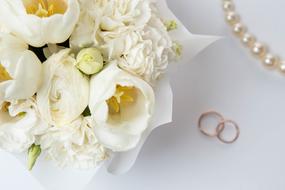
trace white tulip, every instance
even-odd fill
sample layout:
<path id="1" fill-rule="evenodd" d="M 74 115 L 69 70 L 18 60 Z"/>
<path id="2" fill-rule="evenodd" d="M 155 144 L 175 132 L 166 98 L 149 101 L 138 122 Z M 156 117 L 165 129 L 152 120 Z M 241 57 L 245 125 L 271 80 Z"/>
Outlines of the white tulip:
<path id="1" fill-rule="evenodd" d="M 14 101 L 10 102 L 5 102 L 0 105 L 0 149 L 2 149 L 11 152 L 18 153 L 26 151 L 35 141 L 37 135 L 41 135 L 47 128 L 47 124 L 43 122 L 40 118 L 36 108 L 35 100 L 31 98 L 27 100 Z"/>
<path id="2" fill-rule="evenodd" d="M 41 82 L 42 65 L 40 61 L 35 54 L 31 51 L 27 50 L 27 45 L 13 36 L 8 34 L 0 33 L 0 104 L 4 101 L 10 100 L 25 99 L 32 97 L 36 92 Z"/>
<path id="3" fill-rule="evenodd" d="M 71 122 L 77 118 L 83 113 L 88 104 L 89 94 L 89 79 L 78 70 L 75 66 L 76 61 L 74 57 L 70 53 L 70 49 L 65 49 L 49 57 L 47 61 L 43 64 L 44 74 L 43 83 L 37 94 L 37 101 L 41 115 L 49 124 L 54 125 L 65 125 Z"/>
<path id="4" fill-rule="evenodd" d="M 92 77 L 90 83 L 90 100 L 89 105 L 93 119 L 96 124 L 95 129 L 95 134 L 101 143 L 108 148 L 114 151 L 126 151 L 136 147 L 137 144 L 140 140 L 142 134 L 147 129 L 154 110 L 155 99 L 153 90 L 151 86 L 141 79 L 130 74 L 118 68 L 116 63 L 112 63 L 98 75 Z"/>
<path id="5" fill-rule="evenodd" d="M 108 158 L 107 150 L 99 143 L 95 135 L 94 130 L 89 118 L 80 117 L 76 120 L 70 124 L 64 126 L 58 127 L 51 127 L 44 135 L 40 137 L 39 143 L 41 144 L 41 148 L 47 152 L 47 156 L 52 160 L 56 162 L 60 167 L 69 167 L 74 168 L 85 169 L 94 168 L 101 164 L 100 163 Z"/>
<path id="6" fill-rule="evenodd" d="M 10 32 L 23 39 L 27 43 L 31 45 L 36 47 L 40 47 L 48 43 L 60 43 L 66 41 L 70 36 L 79 17 L 80 12 L 79 5 L 77 0 L 0 0 L 0 21 Z"/>

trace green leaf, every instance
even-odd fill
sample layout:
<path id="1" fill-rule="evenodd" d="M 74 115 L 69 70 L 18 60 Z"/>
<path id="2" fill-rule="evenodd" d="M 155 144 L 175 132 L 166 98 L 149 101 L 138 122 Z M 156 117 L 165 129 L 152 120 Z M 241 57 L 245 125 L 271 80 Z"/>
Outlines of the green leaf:
<path id="1" fill-rule="evenodd" d="M 28 150 L 28 169 L 31 171 L 33 168 L 37 160 L 41 153 L 41 149 L 40 145 L 37 145 L 33 144 Z"/>

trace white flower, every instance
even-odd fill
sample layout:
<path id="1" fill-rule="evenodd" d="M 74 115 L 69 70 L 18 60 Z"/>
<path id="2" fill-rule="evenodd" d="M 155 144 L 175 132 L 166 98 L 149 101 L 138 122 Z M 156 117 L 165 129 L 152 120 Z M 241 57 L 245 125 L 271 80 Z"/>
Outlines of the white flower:
<path id="1" fill-rule="evenodd" d="M 55 161 L 60 167 L 67 167 L 84 169 L 93 168 L 99 165 L 100 163 L 108 158 L 107 152 L 105 148 L 99 143 L 94 133 L 93 127 L 89 121 L 89 118 L 83 118 L 81 117 L 76 120 L 70 124 L 64 126 L 56 127 L 51 127 L 40 139 L 41 148 L 47 152 L 47 157 Z"/>
<path id="2" fill-rule="evenodd" d="M 124 48 L 125 40 L 127 40 L 129 44 L 131 40 L 125 37 L 130 34 L 129 33 L 143 27 L 148 22 L 151 17 L 150 0 L 108 0 L 110 1 L 102 0 L 80 0 L 81 9 L 81 13 L 79 21 L 71 37 L 71 45 L 74 47 L 84 47 L 92 45 L 98 47 L 104 45 L 106 50 L 105 55 L 110 57 L 113 56 L 117 56 L 120 51 Z M 108 44 L 114 44 L 117 40 L 124 41 L 120 44 L 119 42 L 119 48 Z"/>
<path id="3" fill-rule="evenodd" d="M 0 149 L 3 149 L 7 151 L 12 152 L 18 153 L 26 151 L 35 141 L 37 135 L 41 135 L 45 130 L 48 125 L 41 120 L 37 111 L 34 99 L 31 98 L 27 100 L 14 101 L 10 102 L 4 102 L 0 107 Z"/>
<path id="4" fill-rule="evenodd" d="M 9 100 L 26 99 L 32 97 L 36 92 L 41 82 L 42 65 L 36 55 L 31 51 L 27 50 L 27 45 L 13 36 L 9 34 L 0 33 L 0 105 L 4 100 Z"/>
<path id="5" fill-rule="evenodd" d="M 100 142 L 105 146 L 114 151 L 126 151 L 135 147 L 139 141 L 143 132 L 147 129 L 154 110 L 155 99 L 153 90 L 151 86 L 141 79 L 130 74 L 118 68 L 116 63 L 111 63 L 107 68 L 97 75 L 92 77 L 90 83 L 90 101 L 89 105 L 94 122 L 96 122 L 95 133 Z"/>
<path id="6" fill-rule="evenodd" d="M 124 54 L 119 64 L 120 67 L 132 73 L 136 74 L 140 76 L 145 80 L 152 83 L 158 79 L 166 70 L 168 66 L 169 58 L 172 52 L 172 41 L 164 25 L 160 19 L 155 16 L 153 16 L 149 22 L 145 27 L 140 33 L 141 39 L 137 44 L 128 51 L 124 52 Z"/>
<path id="7" fill-rule="evenodd" d="M 79 7 L 77 0 L 0 0 L 0 21 L 10 32 L 23 39 L 27 43 L 31 45 L 36 47 L 40 47 L 48 43 L 58 43 L 63 42 L 69 38 L 79 17 L 80 12 Z"/>
<path id="8" fill-rule="evenodd" d="M 41 115 L 49 124 L 54 125 L 65 125 L 69 123 L 78 118 L 80 114 L 84 111 L 88 104 L 89 94 L 89 82 L 88 78 L 81 73 L 75 66 L 76 61 L 74 57 L 70 53 L 70 49 L 65 49 L 56 54 L 52 55 L 43 65 L 44 70 L 43 83 L 40 89 L 37 94 L 37 101 Z"/>
<path id="9" fill-rule="evenodd" d="M 155 4 L 148 0 L 144 1 L 140 0 L 128 1 L 130 0 L 117 0 L 103 1 L 98 0 L 93 1 L 81 0 L 82 9 L 79 21 L 71 37 L 71 46 L 76 49 L 88 46 L 94 46 L 100 49 L 104 55 L 105 59 L 109 60 L 121 59 L 120 63 L 120 67 L 134 74 L 137 74 L 145 80 L 152 83 L 157 80 L 159 76 L 165 72 L 168 65 L 169 59 L 172 52 L 172 40 L 163 22 L 159 17 L 155 7 Z"/>

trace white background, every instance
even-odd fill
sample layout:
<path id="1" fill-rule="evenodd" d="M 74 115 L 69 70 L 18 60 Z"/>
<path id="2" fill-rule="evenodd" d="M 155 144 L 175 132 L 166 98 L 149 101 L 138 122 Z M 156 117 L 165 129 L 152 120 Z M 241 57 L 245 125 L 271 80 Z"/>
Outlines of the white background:
<path id="1" fill-rule="evenodd" d="M 221 0 L 168 0 L 170 6 L 176 14 L 189 29 L 193 33 L 228 36 L 227 38 L 217 43 L 198 56 L 193 62 L 178 66 L 170 73 L 175 96 L 174 109 L 174 122 L 153 132 L 146 144 L 136 164 L 130 172 L 121 176 L 112 176 L 103 169 L 96 176 L 86 190 L 94 190 L 98 189 L 109 190 L 156 190 L 160 189 L 167 190 L 179 189 L 184 190 L 285 190 L 285 77 L 274 73 L 265 69 L 247 53 L 233 37 L 224 22 L 221 7 Z M 284 10 L 285 0 L 236 0 L 239 11 L 251 30 L 262 39 L 270 44 L 274 51 L 284 55 L 285 30 L 284 23 L 285 14 Z M 224 145 L 213 139 L 209 139 L 201 135 L 197 129 L 197 120 L 200 114 L 212 107 L 221 112 L 227 117 L 238 122 L 241 128 L 241 138 L 233 145 Z M 22 166 L 11 156 L 1 153 L 0 158 L 0 180 L 1 190 L 41 190 L 38 182 L 29 176 L 29 172 L 25 172 L 18 168 Z"/>

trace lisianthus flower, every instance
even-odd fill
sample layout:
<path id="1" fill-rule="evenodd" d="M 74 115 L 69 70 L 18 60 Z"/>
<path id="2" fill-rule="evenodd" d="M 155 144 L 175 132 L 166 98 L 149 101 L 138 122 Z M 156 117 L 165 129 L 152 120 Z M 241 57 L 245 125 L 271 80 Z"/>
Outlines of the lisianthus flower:
<path id="1" fill-rule="evenodd" d="M 89 91 L 89 79 L 78 70 L 75 65 L 76 59 L 70 53 L 70 49 L 64 49 L 48 58 L 46 62 L 44 62 L 43 67 L 43 81 L 42 85 L 37 94 L 37 101 L 41 115 L 49 124 L 54 125 L 64 125 L 68 124 L 77 118 L 78 118 L 88 105 Z"/>
<path id="2" fill-rule="evenodd" d="M 28 50 L 28 46 L 20 40 L 10 34 L 0 33 L 0 105 L 4 101 L 11 100 L 26 99 L 31 97 L 35 94 L 38 89 L 41 82 L 42 65 L 40 61 L 37 57 L 33 52 Z"/>
<path id="3" fill-rule="evenodd" d="M 93 121 L 96 123 L 95 128 L 95 134 L 101 143 L 108 148 L 114 151 L 126 151 L 135 147 L 139 141 L 143 132 L 147 129 L 154 110 L 154 105 L 155 101 L 154 94 L 152 87 L 143 80 L 124 71 L 118 68 L 115 62 L 111 64 L 99 74 L 92 77 L 90 83 L 90 100 L 89 105 L 92 115 Z"/>
<path id="4" fill-rule="evenodd" d="M 12 33 L 22 39 L 27 43 L 31 45 L 36 47 L 40 47 L 48 43 L 59 43 L 63 42 L 69 38 L 79 17 L 80 10 L 77 0 L 0 0 L 0 21 L 3 25 L 6 28 Z"/>
<path id="5" fill-rule="evenodd" d="M 88 117 L 84 118 L 80 117 L 69 124 L 60 127 L 54 126 L 49 128 L 47 132 L 44 135 L 40 137 L 39 143 L 41 144 L 41 148 L 47 152 L 47 157 L 56 162 L 60 167 L 66 167 L 84 169 L 94 168 L 100 165 L 100 163 L 108 158 L 108 154 L 106 149 L 100 144 L 96 137 L 94 132 L 94 128 Z"/>
<path id="6" fill-rule="evenodd" d="M 8 102 L 5 102 L 0 105 L 0 149 L 2 149 L 11 152 L 18 153 L 26 151 L 36 140 L 36 136 L 43 134 L 47 128 L 47 124 L 40 119 L 35 102 L 34 97 L 26 100 L 20 100 Z"/>

